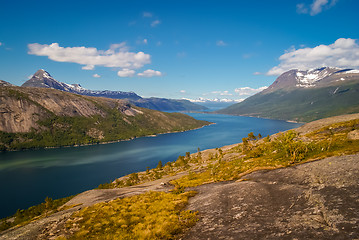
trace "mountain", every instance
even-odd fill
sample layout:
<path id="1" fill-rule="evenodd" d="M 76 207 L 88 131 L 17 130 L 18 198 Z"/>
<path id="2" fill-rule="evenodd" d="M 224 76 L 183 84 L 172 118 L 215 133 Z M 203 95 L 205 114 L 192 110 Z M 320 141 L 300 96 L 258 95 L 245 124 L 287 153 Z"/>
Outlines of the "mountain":
<path id="1" fill-rule="evenodd" d="M 323 67 L 323 68 L 308 70 L 307 71 L 293 70 L 284 73 L 277 78 L 273 84 L 263 91 L 252 96 L 239 103 L 233 105 L 217 112 L 224 114 L 240 115 L 289 120 L 306 122 L 322 118 L 343 114 L 359 112 L 359 70 L 346 69 Z"/>
<path id="2" fill-rule="evenodd" d="M 155 134 L 187 130 L 201 127 L 209 123 L 205 121 L 200 121 L 182 113 L 166 113 L 134 106 L 126 100 L 86 96 L 71 93 L 49 88 L 35 88 L 0 85 L 0 150 L 7 150 L 84 144 L 114 141 Z"/>
<path id="3" fill-rule="evenodd" d="M 53 78 L 46 70 L 40 69 L 27 81 L 21 87 L 34 87 L 47 88 L 51 88 L 67 92 L 74 93 L 82 95 L 93 96 L 112 98 L 116 99 L 120 99 L 137 100 L 142 98 L 133 92 L 111 91 L 96 91 L 88 90 L 82 87 L 78 84 L 72 84 L 72 85 L 60 82 Z"/>
<path id="4" fill-rule="evenodd" d="M 221 99 L 217 98 L 213 99 L 209 99 L 200 97 L 201 98 L 195 99 L 189 99 L 189 101 L 199 104 L 208 108 L 212 110 L 218 110 L 224 108 L 225 108 L 236 103 L 240 102 L 239 100 L 235 100 L 223 98 Z"/>
<path id="5" fill-rule="evenodd" d="M 27 81 L 21 87 L 30 87 L 51 88 L 67 92 L 74 93 L 82 95 L 99 97 L 103 97 L 117 99 L 127 99 L 136 106 L 143 107 L 155 110 L 164 111 L 169 111 L 204 110 L 208 109 L 206 107 L 196 104 L 186 100 L 179 100 L 160 98 L 143 98 L 133 92 L 114 91 L 106 90 L 102 91 L 94 90 L 89 90 L 84 88 L 78 84 L 68 84 L 60 82 L 54 79 L 49 73 L 42 69 L 40 69 Z"/>
<path id="6" fill-rule="evenodd" d="M 0 81 L 0 87 L 3 86 L 15 86 L 13 85 L 8 82 L 1 80 Z"/>

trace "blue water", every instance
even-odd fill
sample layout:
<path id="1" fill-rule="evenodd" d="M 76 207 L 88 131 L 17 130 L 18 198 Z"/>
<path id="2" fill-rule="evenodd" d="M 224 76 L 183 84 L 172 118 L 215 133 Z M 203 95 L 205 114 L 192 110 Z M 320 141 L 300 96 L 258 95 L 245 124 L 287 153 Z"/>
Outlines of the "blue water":
<path id="1" fill-rule="evenodd" d="M 68 147 L 53 149 L 30 150 L 26 151 L 0 153 L 0 180 L 1 186 L 0 209 L 0 218 L 13 214 L 18 210 L 43 202 L 46 196 L 54 199 L 64 197 L 97 187 L 99 184 L 114 180 L 114 179 L 133 172 L 144 171 L 146 167 L 155 168 L 160 160 L 164 163 L 176 160 L 179 155 L 183 155 L 187 152 L 196 152 L 198 147 L 202 150 L 238 143 L 250 132 L 264 136 L 297 127 L 300 125 L 283 121 L 246 117 L 211 114 L 192 113 L 188 114 L 198 119 L 217 123 L 200 129 L 179 133 L 164 134 L 154 137 L 146 137 L 115 143 L 78 147 Z"/>

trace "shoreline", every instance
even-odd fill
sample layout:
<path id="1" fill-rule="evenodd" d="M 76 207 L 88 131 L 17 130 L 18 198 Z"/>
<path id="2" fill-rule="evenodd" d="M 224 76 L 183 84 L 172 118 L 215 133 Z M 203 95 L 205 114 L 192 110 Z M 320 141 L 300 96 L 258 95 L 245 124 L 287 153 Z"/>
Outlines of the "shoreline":
<path id="1" fill-rule="evenodd" d="M 102 144 L 104 144 L 102 145 L 115 143 L 129 141 L 139 138 L 146 137 L 156 137 L 160 135 L 175 133 L 179 133 L 184 132 L 196 130 L 215 124 L 217 123 L 210 123 L 203 126 L 191 129 L 180 131 L 167 132 L 149 135 L 140 136 L 138 137 L 134 137 L 126 139 L 122 139 L 110 141 L 94 143 L 84 144 L 68 145 L 49 147 L 32 148 L 17 150 L 12 150 L 0 151 L 0 154 L 8 152 L 12 152 L 29 151 L 33 150 L 50 149 L 68 148 L 77 147 L 82 147 L 98 145 Z"/>

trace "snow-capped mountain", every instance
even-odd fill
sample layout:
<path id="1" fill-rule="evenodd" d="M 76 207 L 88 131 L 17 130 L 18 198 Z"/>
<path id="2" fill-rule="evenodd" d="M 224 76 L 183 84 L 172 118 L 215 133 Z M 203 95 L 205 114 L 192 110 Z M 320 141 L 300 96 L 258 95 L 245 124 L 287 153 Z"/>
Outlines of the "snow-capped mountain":
<path id="1" fill-rule="evenodd" d="M 335 68 L 331 67 L 325 67 L 317 69 L 305 70 L 306 71 L 296 69 L 288 71 L 279 76 L 268 88 L 246 99 L 242 102 L 233 105 L 217 112 L 221 113 L 239 115 L 255 116 L 260 117 L 300 121 L 310 121 L 326 117 L 343 114 L 359 112 L 359 70 Z"/>
<path id="2" fill-rule="evenodd" d="M 113 91 L 106 90 L 102 91 L 94 90 L 89 90 L 84 88 L 79 84 L 69 84 L 58 81 L 51 76 L 46 70 L 40 69 L 27 81 L 21 87 L 32 87 L 53 88 L 59 90 L 83 95 L 92 96 L 104 97 L 120 99 L 124 99 L 137 100 L 142 98 L 133 92 Z"/>
<path id="3" fill-rule="evenodd" d="M 329 67 L 322 67 L 322 68 L 306 70 L 300 70 L 296 69 L 288 71 L 284 73 L 277 78 L 274 83 L 262 92 L 271 92 L 275 90 L 282 89 L 295 88 L 311 88 L 327 86 L 336 82 L 341 81 L 350 80 L 359 76 L 359 70 L 349 69 L 345 69 Z"/>
<path id="4" fill-rule="evenodd" d="M 206 107 L 196 104 L 186 100 L 180 100 L 160 98 L 143 98 L 133 92 L 114 91 L 108 90 L 91 90 L 84 88 L 79 84 L 69 84 L 58 81 L 51 76 L 46 70 L 40 69 L 27 81 L 21 87 L 32 87 L 51 88 L 63 91 L 82 95 L 99 97 L 103 97 L 117 99 L 127 99 L 136 106 L 143 107 L 156 110 L 165 111 L 175 111 L 198 110 L 203 110 L 207 109 Z"/>
<path id="5" fill-rule="evenodd" d="M 212 110 L 217 110 L 228 107 L 229 106 L 236 103 L 243 101 L 243 99 L 237 100 L 230 99 L 224 98 L 216 98 L 212 99 L 199 97 L 200 98 L 194 99 L 190 99 L 184 98 L 185 100 L 189 100 L 189 101 L 206 107 Z"/>

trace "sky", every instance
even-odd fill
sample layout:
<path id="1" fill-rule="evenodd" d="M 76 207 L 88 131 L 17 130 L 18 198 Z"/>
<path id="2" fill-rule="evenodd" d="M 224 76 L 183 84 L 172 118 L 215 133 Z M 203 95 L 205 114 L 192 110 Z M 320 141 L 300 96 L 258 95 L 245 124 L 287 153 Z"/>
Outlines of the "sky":
<path id="1" fill-rule="evenodd" d="M 143 97 L 161 97 L 179 99 L 227 99 L 240 101 L 268 87 L 281 73 L 294 68 L 303 70 L 325 66 L 359 69 L 359 0 L 255 0 L 251 1 L 207 0 L 124 1 L 120 0 L 112 1 L 73 0 L 51 1 L 0 0 L 0 79 L 20 86 L 39 69 L 46 69 L 56 80 L 70 84 L 77 83 L 86 89 L 132 91 Z"/>

